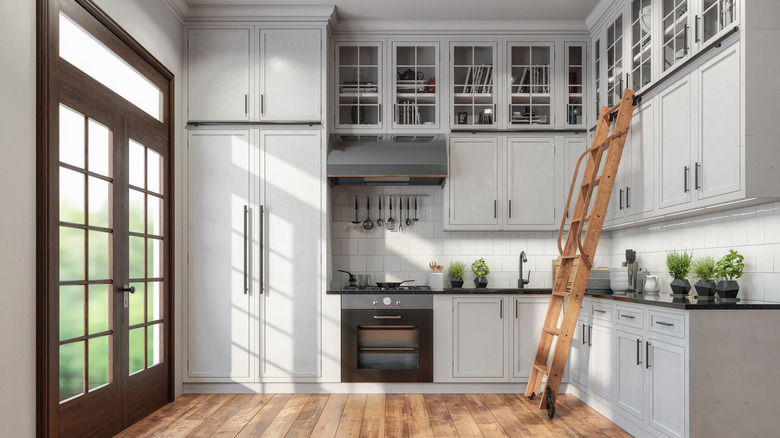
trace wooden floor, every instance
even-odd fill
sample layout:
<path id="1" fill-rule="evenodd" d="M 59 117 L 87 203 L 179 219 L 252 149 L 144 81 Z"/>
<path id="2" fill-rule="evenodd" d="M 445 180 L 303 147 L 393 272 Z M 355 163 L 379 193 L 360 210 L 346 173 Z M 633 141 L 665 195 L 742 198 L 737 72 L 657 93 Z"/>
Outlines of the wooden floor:
<path id="1" fill-rule="evenodd" d="M 124 431 L 119 437 L 343 437 L 523 437 L 527 436 L 556 437 L 631 437 L 626 432 L 571 395 L 561 395 L 557 398 L 555 418 L 548 419 L 546 411 L 538 409 L 538 398 L 532 402 L 521 394 L 187 394 L 180 397 Z"/>

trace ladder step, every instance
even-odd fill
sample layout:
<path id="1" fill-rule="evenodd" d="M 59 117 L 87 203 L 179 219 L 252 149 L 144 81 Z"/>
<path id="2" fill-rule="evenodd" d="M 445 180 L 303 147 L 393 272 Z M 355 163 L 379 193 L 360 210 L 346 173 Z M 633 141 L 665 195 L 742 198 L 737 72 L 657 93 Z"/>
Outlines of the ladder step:
<path id="1" fill-rule="evenodd" d="M 543 332 L 547 333 L 554 336 L 558 336 L 560 333 L 560 329 L 554 328 L 543 328 Z"/>
<path id="2" fill-rule="evenodd" d="M 553 296 L 564 297 L 568 297 L 570 296 L 570 292 L 562 291 L 553 291 L 551 295 Z"/>
<path id="3" fill-rule="evenodd" d="M 579 253 L 574 255 L 564 255 L 560 257 L 565 260 L 568 259 L 579 259 L 580 257 Z"/>
<path id="4" fill-rule="evenodd" d="M 590 182 L 585 182 L 581 185 L 583 189 L 589 187 L 587 186 L 593 185 L 594 187 L 599 185 L 600 183 L 601 177 L 597 177 L 599 178 L 595 178 L 592 183 Z"/>
<path id="5" fill-rule="evenodd" d="M 549 373 L 549 366 L 546 365 L 534 364 L 533 367 L 543 374 L 548 375 Z"/>
<path id="6" fill-rule="evenodd" d="M 583 218 L 581 217 L 572 219 L 572 223 L 587 222 L 589 222 L 591 218 L 591 215 L 588 215 Z"/>

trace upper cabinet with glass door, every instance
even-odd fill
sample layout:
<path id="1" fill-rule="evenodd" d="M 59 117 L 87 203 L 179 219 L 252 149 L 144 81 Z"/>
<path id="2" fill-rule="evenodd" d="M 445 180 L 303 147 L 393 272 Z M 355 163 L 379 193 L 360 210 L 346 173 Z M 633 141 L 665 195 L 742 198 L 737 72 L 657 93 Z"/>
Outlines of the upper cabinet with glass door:
<path id="1" fill-rule="evenodd" d="M 450 125 L 451 129 L 474 128 L 493 128 L 497 126 L 495 114 L 496 108 L 496 77 L 495 73 L 497 49 L 497 42 L 463 43 L 451 43 L 450 100 L 451 104 Z"/>
<path id="2" fill-rule="evenodd" d="M 335 114 L 335 128 L 367 128 L 373 130 L 381 130 L 383 126 L 382 115 L 382 42 L 337 42 L 335 46 L 337 77 L 335 94 L 338 105 Z"/>
<path id="3" fill-rule="evenodd" d="M 606 35 L 606 64 L 607 72 L 606 76 L 607 82 L 606 87 L 607 99 L 607 106 L 615 106 L 621 99 L 624 87 L 623 72 L 623 14 L 621 13 L 608 25 Z"/>
<path id="4" fill-rule="evenodd" d="M 565 91 L 566 107 L 566 127 L 583 127 L 585 124 L 584 109 L 585 87 L 585 47 L 584 43 L 571 43 L 567 42 L 564 46 L 565 47 L 566 83 Z"/>
<path id="5" fill-rule="evenodd" d="M 690 31 L 691 17 L 690 0 L 663 0 L 661 6 L 661 24 L 662 34 L 661 43 L 662 65 L 661 69 L 665 72 L 678 63 L 687 59 L 691 51 L 691 44 Z"/>
<path id="6" fill-rule="evenodd" d="M 397 129 L 439 129 L 439 89 L 436 82 L 438 76 L 439 60 L 439 43 L 407 43 L 395 42 L 393 46 L 393 60 L 394 70 L 393 105 L 392 128 Z"/>
<path id="7" fill-rule="evenodd" d="M 629 36 L 630 58 L 628 63 L 629 67 L 628 75 L 628 86 L 634 90 L 637 91 L 649 84 L 653 79 L 652 62 L 653 44 L 652 19 L 652 0 L 631 0 L 630 5 L 630 23 Z"/>
<path id="8" fill-rule="evenodd" d="M 509 99 L 508 110 L 509 120 L 508 125 L 512 127 L 535 125 L 549 126 L 554 123 L 553 97 L 554 43 L 508 43 L 507 49 L 509 76 Z"/>
<path id="9" fill-rule="evenodd" d="M 740 0 L 701 0 L 702 4 L 700 29 L 701 33 L 696 36 L 696 40 L 703 46 L 710 44 L 726 31 L 730 30 L 737 25 L 739 18 L 738 11 L 739 13 Z"/>

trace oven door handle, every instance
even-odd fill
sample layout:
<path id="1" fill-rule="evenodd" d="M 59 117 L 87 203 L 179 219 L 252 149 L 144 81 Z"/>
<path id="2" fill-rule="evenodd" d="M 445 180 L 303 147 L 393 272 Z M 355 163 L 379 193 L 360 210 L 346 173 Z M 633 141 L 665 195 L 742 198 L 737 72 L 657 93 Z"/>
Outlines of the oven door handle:
<path id="1" fill-rule="evenodd" d="M 373 318 L 375 319 L 382 320 L 386 320 L 393 319 L 393 320 L 402 318 L 402 316 L 398 315 L 374 315 Z"/>
<path id="2" fill-rule="evenodd" d="M 362 351 L 416 351 L 419 349 L 415 347 L 360 347 L 359 350 Z"/>

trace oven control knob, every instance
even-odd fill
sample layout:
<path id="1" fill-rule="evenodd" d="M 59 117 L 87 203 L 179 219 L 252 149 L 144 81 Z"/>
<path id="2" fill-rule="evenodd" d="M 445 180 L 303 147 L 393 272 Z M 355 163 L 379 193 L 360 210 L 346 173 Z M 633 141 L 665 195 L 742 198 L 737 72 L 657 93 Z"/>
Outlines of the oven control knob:
<path id="1" fill-rule="evenodd" d="M 399 300 L 397 300 L 396 303 L 397 306 L 401 306 L 401 301 Z"/>
<path id="2" fill-rule="evenodd" d="M 373 300 L 373 306 L 376 307 L 378 305 L 378 301 L 377 300 Z"/>
<path id="3" fill-rule="evenodd" d="M 390 305 L 392 301 L 390 297 L 384 297 L 383 300 L 383 304 L 386 305 Z"/>

